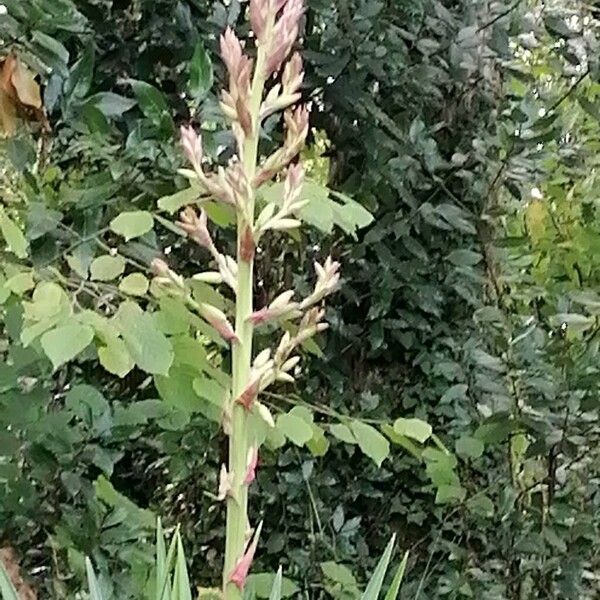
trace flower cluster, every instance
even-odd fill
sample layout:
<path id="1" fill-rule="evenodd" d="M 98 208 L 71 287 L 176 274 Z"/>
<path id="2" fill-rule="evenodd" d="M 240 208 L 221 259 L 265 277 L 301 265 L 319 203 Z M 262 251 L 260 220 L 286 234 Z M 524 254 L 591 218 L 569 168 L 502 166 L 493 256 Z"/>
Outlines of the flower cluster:
<path id="1" fill-rule="evenodd" d="M 225 312 L 210 304 L 193 300 L 183 278 L 160 259 L 153 264 L 157 282 L 170 293 L 183 296 L 191 307 L 215 329 L 232 347 L 232 387 L 230 396 L 225 402 L 222 422 L 223 430 L 230 438 L 230 462 L 221 468 L 217 497 L 227 503 L 228 533 L 225 556 L 224 581 L 225 598 L 239 599 L 258 544 L 260 525 L 251 539 L 243 533 L 247 528 L 247 488 L 257 478 L 258 446 L 247 430 L 249 413 L 255 414 L 269 426 L 275 426 L 269 407 L 259 401 L 259 394 L 276 382 L 294 382 L 294 372 L 300 360 L 299 347 L 311 337 L 326 329 L 321 301 L 336 289 L 340 280 L 339 264 L 329 257 L 323 264 L 315 263 L 316 282 L 312 292 L 304 300 L 295 300 L 293 290 L 284 291 L 259 310 L 252 308 L 253 264 L 257 243 L 268 231 L 283 231 L 301 226 L 299 215 L 307 200 L 302 194 L 304 171 L 301 164 L 292 164 L 305 143 L 309 128 L 309 112 L 307 106 L 299 105 L 304 74 L 301 56 L 293 51 L 304 9 L 302 0 L 249 0 L 248 15 L 256 44 L 256 53 L 252 56 L 230 28 L 220 38 L 220 51 L 227 73 L 228 82 L 220 97 L 220 106 L 232 129 L 238 153 L 226 166 L 208 167 L 203 152 L 201 135 L 191 126 L 181 127 L 181 144 L 192 169 L 181 170 L 201 191 L 200 208 L 187 207 L 180 214 L 177 225 L 188 238 L 209 253 L 213 264 L 208 270 L 196 274 L 191 279 L 214 285 L 226 284 L 235 293 L 236 309 L 235 325 L 230 322 Z M 208 216 L 201 203 L 209 198 L 233 207 L 237 220 L 237 255 L 235 259 L 219 251 L 209 229 Z M 283 145 L 261 161 L 257 160 L 259 135 L 263 120 L 281 111 L 286 132 Z M 286 331 L 275 349 L 265 349 L 252 360 L 253 331 L 257 326 L 286 320 Z M 260 196 L 259 187 L 285 172 L 281 201 L 267 203 L 255 219 L 256 198 Z"/>

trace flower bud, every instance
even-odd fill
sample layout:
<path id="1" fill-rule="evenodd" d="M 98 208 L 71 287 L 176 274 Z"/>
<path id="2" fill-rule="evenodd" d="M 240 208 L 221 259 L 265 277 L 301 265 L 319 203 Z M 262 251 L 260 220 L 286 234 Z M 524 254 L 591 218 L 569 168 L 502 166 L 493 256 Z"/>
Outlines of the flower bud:
<path id="1" fill-rule="evenodd" d="M 180 220 L 176 224 L 187 233 L 191 239 L 201 246 L 210 249 L 213 247 L 213 242 L 207 227 L 208 222 L 206 212 L 201 208 L 199 217 L 193 208 L 188 207 L 180 213 Z"/>
<path id="2" fill-rule="evenodd" d="M 228 342 L 235 343 L 239 341 L 232 326 L 227 319 L 226 315 L 216 307 L 206 303 L 200 303 L 198 306 L 198 310 L 203 318 L 213 327 L 217 330 L 220 335 Z"/>
<path id="3" fill-rule="evenodd" d="M 271 428 L 275 427 L 275 423 L 272 415 L 268 407 L 261 403 L 257 401 L 254 404 L 255 410 L 259 417 Z"/>
<path id="4" fill-rule="evenodd" d="M 201 136 L 197 134 L 192 126 L 181 126 L 180 130 L 181 134 L 181 140 L 185 155 L 196 171 L 200 171 L 203 155 Z"/>
<path id="5" fill-rule="evenodd" d="M 298 364 L 300 360 L 300 356 L 294 356 L 283 363 L 280 368 L 281 371 L 287 372 L 291 370 Z"/>
<path id="6" fill-rule="evenodd" d="M 264 366 L 270 358 L 271 354 L 271 349 L 267 348 L 260 352 L 255 358 L 253 362 L 253 367 L 258 369 Z"/>
<path id="7" fill-rule="evenodd" d="M 218 493 L 216 498 L 220 501 L 224 501 L 227 497 L 232 495 L 233 483 L 233 479 L 232 475 L 228 473 L 227 469 L 225 464 L 222 464 L 220 472 Z"/>
<path id="8" fill-rule="evenodd" d="M 297 219 L 287 218 L 283 218 L 281 219 L 275 220 L 271 226 L 271 230 L 281 230 L 283 231 L 293 229 L 300 227 L 301 221 Z"/>
<path id="9" fill-rule="evenodd" d="M 237 562 L 232 572 L 229 577 L 229 581 L 235 584 L 241 592 L 243 590 L 257 547 L 260 534 L 262 527 L 262 521 L 258 527 L 251 542 L 247 548 L 244 554 Z"/>
<path id="10" fill-rule="evenodd" d="M 197 281 L 204 283 L 217 285 L 223 283 L 223 279 L 222 275 L 218 272 L 214 271 L 208 271 L 204 272 L 198 273 L 192 276 L 192 280 Z"/>
<path id="11" fill-rule="evenodd" d="M 250 485 L 256 478 L 256 471 L 258 463 L 258 450 L 256 446 L 253 446 L 248 449 L 247 466 L 247 470 L 243 482 L 246 485 Z"/>

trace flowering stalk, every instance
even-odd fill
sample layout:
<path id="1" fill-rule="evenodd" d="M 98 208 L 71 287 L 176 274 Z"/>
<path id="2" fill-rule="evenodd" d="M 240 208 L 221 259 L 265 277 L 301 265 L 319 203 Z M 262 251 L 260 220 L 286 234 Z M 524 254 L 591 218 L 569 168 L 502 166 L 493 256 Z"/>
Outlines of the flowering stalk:
<path id="1" fill-rule="evenodd" d="M 300 196 L 305 173 L 301 166 L 291 164 L 303 146 L 308 132 L 308 110 L 304 107 L 291 108 L 299 99 L 303 73 L 302 60 L 299 54 L 289 55 L 298 34 L 303 8 L 302 0 L 250 0 L 248 12 L 256 43 L 256 59 L 252 60 L 233 31 L 229 29 L 221 36 L 221 53 L 229 78 L 228 88 L 221 94 L 221 106 L 232 127 L 237 146 L 237 157 L 225 168 L 219 167 L 215 173 L 204 172 L 201 137 L 190 127 L 182 127 L 182 147 L 194 170 L 185 170 L 186 175 L 195 178 L 205 196 L 235 207 L 237 222 L 237 255 L 236 260 L 219 252 L 209 231 L 206 212 L 189 207 L 180 214 L 179 228 L 189 239 L 208 251 L 214 262 L 214 268 L 191 277 L 212 285 L 227 284 L 235 295 L 235 322 L 231 325 L 226 314 L 216 307 L 194 301 L 184 279 L 159 260 L 153 264 L 158 283 L 169 293 L 180 296 L 232 346 L 232 388 L 223 413 L 223 430 L 229 437 L 229 463 L 221 467 L 217 497 L 227 504 L 226 541 L 223 574 L 223 592 L 225 600 L 240 600 L 258 543 L 261 525 L 252 530 L 248 520 L 248 488 L 255 479 L 259 460 L 257 442 L 249 426 L 251 413 L 274 427 L 271 411 L 259 401 L 259 394 L 275 382 L 294 382 L 293 371 L 300 358 L 294 353 L 302 343 L 328 326 L 323 322 L 324 310 L 317 305 L 336 288 L 339 280 L 339 264 L 328 258 L 323 266 L 315 262 L 317 280 L 314 290 L 306 299 L 295 301 L 293 290 L 281 291 L 268 305 L 255 310 L 253 305 L 254 263 L 255 248 L 261 236 L 269 232 L 299 227 L 298 211 L 307 203 Z M 286 134 L 283 146 L 259 163 L 258 146 L 262 120 L 279 111 L 283 111 Z M 253 358 L 253 336 L 255 327 L 279 320 L 299 320 L 294 334 L 286 332 L 273 352 L 267 348 Z M 257 189 L 285 170 L 284 191 L 280 202 L 267 204 L 255 219 Z"/>

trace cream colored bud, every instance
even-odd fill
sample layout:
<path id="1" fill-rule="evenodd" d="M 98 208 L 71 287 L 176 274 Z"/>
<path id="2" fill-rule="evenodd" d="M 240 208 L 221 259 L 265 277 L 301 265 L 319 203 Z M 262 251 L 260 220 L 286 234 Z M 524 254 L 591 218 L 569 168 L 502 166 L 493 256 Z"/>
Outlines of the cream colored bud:
<path id="1" fill-rule="evenodd" d="M 271 229 L 276 230 L 288 230 L 297 228 L 301 225 L 301 221 L 296 219 L 286 218 L 276 220 L 271 226 Z"/>
<path id="2" fill-rule="evenodd" d="M 280 368 L 281 371 L 287 372 L 293 369 L 299 362 L 301 360 L 299 356 L 294 356 L 283 363 L 283 364 Z"/>
<path id="3" fill-rule="evenodd" d="M 294 383 L 295 381 L 294 377 L 292 376 L 288 373 L 282 372 L 278 372 L 276 376 L 276 380 L 279 381 L 289 383 Z"/>
<path id="4" fill-rule="evenodd" d="M 258 415 L 265 423 L 271 427 L 275 427 L 275 423 L 271 413 L 267 406 L 257 401 L 256 401 L 253 406 L 254 409 Z"/>
<path id="5" fill-rule="evenodd" d="M 198 273 L 192 276 L 192 280 L 202 282 L 204 283 L 217 285 L 223 283 L 223 277 L 219 272 L 211 271 L 204 272 Z"/>
<path id="6" fill-rule="evenodd" d="M 260 352 L 255 358 L 253 362 L 253 366 L 258 369 L 262 367 L 269 361 L 271 354 L 271 349 L 267 348 Z"/>

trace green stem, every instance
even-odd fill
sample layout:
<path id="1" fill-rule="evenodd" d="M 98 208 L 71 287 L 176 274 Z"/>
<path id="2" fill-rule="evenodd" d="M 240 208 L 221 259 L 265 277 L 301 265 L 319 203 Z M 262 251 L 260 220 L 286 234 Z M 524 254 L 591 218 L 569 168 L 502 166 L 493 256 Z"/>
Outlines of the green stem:
<path id="1" fill-rule="evenodd" d="M 248 513 L 248 488 L 243 482 L 246 473 L 248 452 L 251 442 L 248 430 L 248 416 L 245 408 L 235 401 L 249 384 L 252 357 L 253 327 L 248 317 L 253 313 L 253 260 L 243 260 L 240 251 L 242 236 L 246 227 L 253 226 L 253 222 L 247 224 L 242 214 L 238 212 L 237 259 L 238 269 L 235 328 L 239 341 L 233 346 L 232 357 L 231 433 L 229 439 L 229 461 L 228 470 L 233 476 L 231 497 L 227 498 L 226 542 L 223 578 L 223 587 L 225 600 L 240 600 L 243 594 L 229 579 L 239 559 L 243 556 L 246 544 L 246 535 L 249 528 Z M 252 182 L 256 171 L 260 123 L 259 118 L 260 107 L 265 83 L 263 72 L 266 58 L 264 48 L 259 47 L 249 107 L 253 125 L 252 134 L 246 137 L 242 151 L 242 158 L 246 177 Z M 245 215 L 253 221 L 255 200 L 253 196 L 246 199 L 248 204 Z"/>

